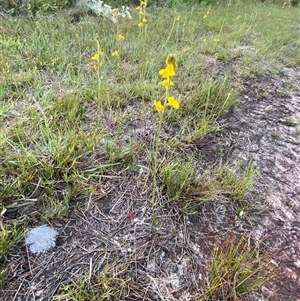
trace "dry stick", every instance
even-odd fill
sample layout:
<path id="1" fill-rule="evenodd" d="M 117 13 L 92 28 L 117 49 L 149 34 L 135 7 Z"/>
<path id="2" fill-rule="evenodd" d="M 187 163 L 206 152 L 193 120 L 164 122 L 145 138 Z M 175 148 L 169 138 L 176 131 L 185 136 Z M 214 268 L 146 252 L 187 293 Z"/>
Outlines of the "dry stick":
<path id="1" fill-rule="evenodd" d="M 111 213 L 119 204 L 119 203 L 127 192 L 129 191 L 125 190 L 118 199 L 110 210 L 109 213 Z"/>
<path id="2" fill-rule="evenodd" d="M 31 267 L 29 254 L 27 244 L 26 245 L 26 254 L 27 252 L 28 263 L 31 277 L 33 275 L 32 272 L 32 268 Z"/>
<path id="3" fill-rule="evenodd" d="M 90 260 L 89 271 L 89 279 L 88 277 L 90 283 L 91 280 L 92 274 L 92 262 L 93 258 L 91 256 Z"/>
<path id="4" fill-rule="evenodd" d="M 89 196 L 89 197 L 85 211 L 85 212 L 89 211 L 92 201 L 92 199 L 93 193 L 91 192 Z"/>
<path id="5" fill-rule="evenodd" d="M 20 285 L 19 286 L 17 291 L 16 292 L 12 301 L 15 301 L 20 290 L 23 284 L 25 279 L 23 277 L 23 279 Z"/>

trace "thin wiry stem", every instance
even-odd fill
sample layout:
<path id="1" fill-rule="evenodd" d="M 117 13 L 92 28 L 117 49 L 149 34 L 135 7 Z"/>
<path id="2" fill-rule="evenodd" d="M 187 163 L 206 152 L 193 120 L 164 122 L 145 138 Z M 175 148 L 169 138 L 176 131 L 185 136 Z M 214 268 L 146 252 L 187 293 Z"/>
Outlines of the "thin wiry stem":
<path id="1" fill-rule="evenodd" d="M 159 146 L 161 141 L 160 137 L 162 128 L 163 121 L 166 105 L 167 107 L 167 101 L 169 92 L 169 88 L 170 87 L 166 86 L 165 101 L 164 99 L 163 109 L 160 114 L 160 118 L 156 136 L 155 145 L 154 157 L 153 178 L 153 183 L 152 202 L 152 218 L 155 225 L 156 223 L 156 218 L 154 208 L 155 210 L 155 203 L 157 184 L 157 174 L 158 162 L 158 158 Z"/>

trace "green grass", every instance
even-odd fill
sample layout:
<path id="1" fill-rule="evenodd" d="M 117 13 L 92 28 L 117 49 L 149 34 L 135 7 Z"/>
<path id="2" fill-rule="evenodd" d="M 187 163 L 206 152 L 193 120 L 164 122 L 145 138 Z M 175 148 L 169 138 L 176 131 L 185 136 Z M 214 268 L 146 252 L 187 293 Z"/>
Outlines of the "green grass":
<path id="1" fill-rule="evenodd" d="M 233 237 L 227 239 L 223 245 L 215 244 L 215 246 L 210 264 L 208 280 L 201 294 L 195 296 L 195 300 L 242 300 L 243 297 L 276 277 L 275 267 L 272 263 L 272 257 L 267 253 L 260 254 L 260 246 L 259 244 L 252 246 L 250 240 L 247 241 L 244 237 L 240 239 Z"/>
<path id="2" fill-rule="evenodd" d="M 7 225 L 3 225 L 2 221 L 1 220 L 3 216 L 5 213 L 5 211 L 2 211 L 0 215 L 0 226 L 1 230 L 0 235 L 0 284 L 4 283 L 5 276 L 7 272 L 6 265 L 7 256 L 7 252 L 13 247 L 23 238 L 24 234 L 24 230 L 19 230 L 17 225 L 15 224 Z"/>
<path id="3" fill-rule="evenodd" d="M 206 202 L 214 200 L 217 197 L 228 197 L 237 203 L 245 200 L 247 195 L 253 187 L 255 174 L 255 171 L 251 162 L 247 165 L 244 172 L 239 171 L 239 167 L 231 168 L 225 164 L 221 167 L 214 167 L 211 172 L 205 171 L 200 167 L 196 167 L 197 161 L 193 161 L 183 162 L 177 159 L 168 162 L 162 166 L 161 171 L 162 188 L 165 189 L 170 202 L 173 202 L 178 205 L 181 210 L 186 213 L 195 214 L 200 205 Z M 198 171 L 203 170 L 203 175 Z"/>
<path id="4" fill-rule="evenodd" d="M 126 287 L 126 282 L 121 278 L 115 276 L 109 275 L 108 270 L 108 266 L 106 266 L 100 274 L 91 276 L 85 275 L 72 284 L 64 285 L 62 288 L 62 294 L 56 296 L 52 299 L 57 301 L 62 300 L 85 301 L 94 301 L 117 300 L 125 300 L 126 295 L 128 295 L 128 291 Z"/>
<path id="5" fill-rule="evenodd" d="M 166 112 L 164 129 L 170 128 L 170 140 L 160 144 L 158 162 L 161 189 L 170 203 L 179 205 L 183 212 L 193 212 L 203 203 L 221 195 L 236 201 L 243 201 L 251 188 L 255 170 L 250 165 L 243 171 L 229 169 L 227 165 L 212 169 L 210 173 L 203 175 L 194 167 L 199 158 L 188 161 L 181 157 L 169 159 L 178 145 L 184 147 L 185 143 L 204 138 L 208 133 L 218 130 L 217 119 L 239 100 L 240 84 L 236 77 L 247 78 L 258 77 L 267 70 L 278 72 L 283 64 L 287 66 L 300 66 L 298 25 L 299 13 L 296 7 L 286 7 L 270 4 L 251 4 L 235 1 L 210 6 L 210 13 L 204 18 L 209 7 L 204 5 L 188 6 L 178 0 L 178 4 L 168 8 L 147 7 L 147 25 L 139 30 L 137 11 L 132 10 L 133 20 L 120 19 L 117 27 L 109 19 L 84 13 L 78 22 L 74 22 L 70 11 L 57 11 L 55 15 L 39 13 L 33 18 L 0 18 L 0 25 L 0 137 L 0 194 L 1 224 L 4 229 L 0 239 L 1 274 L 4 278 L 6 253 L 19 241 L 29 222 L 58 219 L 65 215 L 74 204 L 83 206 L 91 192 L 98 188 L 103 179 L 115 170 L 125 170 L 128 176 L 142 164 L 149 171 L 152 167 L 149 158 L 153 152 L 153 135 L 158 122 L 158 115 L 153 106 L 153 101 L 161 98 L 164 92 L 158 72 L 164 66 L 167 53 L 175 53 L 177 60 L 177 73 L 174 79 L 176 83 L 172 92 L 180 102 L 180 109 Z M 95 71 L 91 57 L 97 52 L 96 35 L 104 53 L 98 75 Z M 132 128 L 143 129 L 146 123 L 152 124 L 147 134 L 150 140 L 143 140 L 133 133 Z M 151 194 L 153 174 L 149 173 L 147 185 Z M 228 68 L 219 68 L 229 63 L 235 64 L 235 74 Z M 119 53 L 119 59 L 110 55 L 116 49 Z M 125 36 L 124 42 L 117 39 L 120 33 Z M 86 279 L 82 279 L 80 287 L 85 287 Z M 8 218 L 14 212 L 15 219 Z M 19 226 L 18 231 L 14 226 L 16 222 Z M 180 15 L 180 22 L 174 19 Z M 85 300 L 83 296 L 74 299 Z M 79 290 L 72 286 L 69 290 Z"/>

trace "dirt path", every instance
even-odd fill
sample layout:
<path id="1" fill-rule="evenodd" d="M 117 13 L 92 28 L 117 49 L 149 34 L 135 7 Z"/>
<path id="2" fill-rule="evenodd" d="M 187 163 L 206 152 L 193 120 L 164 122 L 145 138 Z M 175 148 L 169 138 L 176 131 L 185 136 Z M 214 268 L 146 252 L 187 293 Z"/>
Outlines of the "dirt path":
<path id="1" fill-rule="evenodd" d="M 270 247 L 278 252 L 274 259 L 281 268 L 284 278 L 264 287 L 264 293 L 274 292 L 274 296 L 270 300 L 300 301 L 300 295 L 300 124 L 300 68 L 293 69 L 285 67 L 279 77 L 271 74 L 266 74 L 258 80 L 249 80 L 244 85 L 244 89 L 240 104 L 233 109 L 223 120 L 226 125 L 224 129 L 226 140 L 234 141 L 230 157 L 231 159 L 247 160 L 252 159 L 258 171 L 259 179 L 252 197 L 259 207 L 259 203 L 267 203 L 274 209 L 261 219 L 257 219 L 258 224 L 254 229 L 255 234 L 258 239 L 265 238 Z"/>

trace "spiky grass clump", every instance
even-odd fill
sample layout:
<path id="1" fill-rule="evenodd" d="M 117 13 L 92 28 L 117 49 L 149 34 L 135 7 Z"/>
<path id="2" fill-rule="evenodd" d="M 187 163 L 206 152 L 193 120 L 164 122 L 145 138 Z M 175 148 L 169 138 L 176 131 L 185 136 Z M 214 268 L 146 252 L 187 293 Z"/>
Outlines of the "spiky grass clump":
<path id="1" fill-rule="evenodd" d="M 97 301 L 120 300 L 125 300 L 125 296 L 127 295 L 126 288 L 126 283 L 123 278 L 113 277 L 108 274 L 107 268 L 105 268 L 99 275 L 95 275 L 91 278 L 89 275 L 85 275 L 78 279 L 75 283 L 63 285 L 61 289 L 62 293 L 57 295 L 52 299 L 57 301 L 62 300 L 85 301 Z"/>
<path id="2" fill-rule="evenodd" d="M 213 200 L 217 197 L 221 197 L 228 198 L 235 202 L 239 202 L 244 200 L 253 187 L 255 173 L 255 169 L 250 162 L 242 173 L 239 167 L 233 169 L 226 165 L 213 169 L 211 173 L 200 175 L 197 171 L 195 162 L 191 161 L 185 162 L 179 159 L 169 161 L 161 167 L 161 176 L 163 188 L 166 191 L 169 201 L 174 202 L 178 205 L 181 210 L 187 213 L 195 213 L 201 204 Z"/>
<path id="3" fill-rule="evenodd" d="M 223 245 L 216 244 L 213 252 L 208 274 L 207 281 L 204 285 L 203 292 L 195 296 L 196 301 L 205 300 L 203 301 L 216 300 L 242 300 L 242 298 L 261 287 L 265 284 L 278 276 L 275 265 L 272 262 L 270 254 L 260 252 L 260 244 L 252 245 L 243 237 L 240 239 L 233 237 L 227 239 Z"/>
<path id="4" fill-rule="evenodd" d="M 5 275 L 7 271 L 6 267 L 5 267 L 7 252 L 21 240 L 23 236 L 23 232 L 18 229 L 16 225 L 3 225 L 1 219 L 2 219 L 5 212 L 3 209 L 0 215 L 0 268 L 0 287 L 1 287 L 4 281 Z"/>

